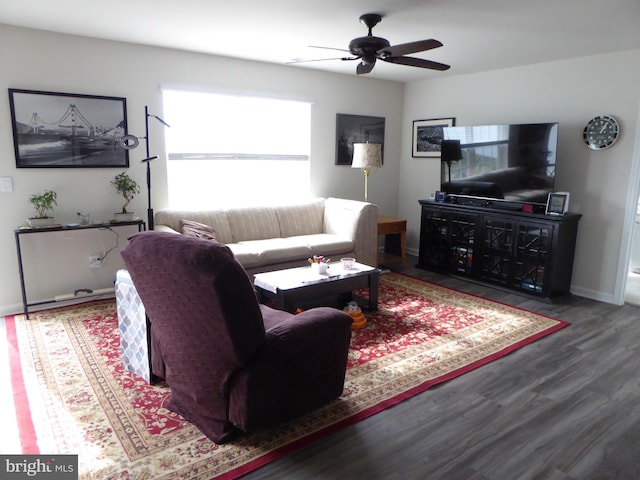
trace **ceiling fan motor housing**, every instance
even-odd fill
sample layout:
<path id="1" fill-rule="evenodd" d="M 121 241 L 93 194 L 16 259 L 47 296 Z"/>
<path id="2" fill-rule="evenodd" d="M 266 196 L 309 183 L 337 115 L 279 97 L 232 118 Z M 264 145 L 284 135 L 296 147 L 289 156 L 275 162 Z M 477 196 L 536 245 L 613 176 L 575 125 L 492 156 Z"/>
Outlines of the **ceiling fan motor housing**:
<path id="1" fill-rule="evenodd" d="M 353 39 L 349 44 L 349 49 L 352 55 L 362 57 L 367 62 L 374 62 L 377 56 L 377 52 L 382 49 L 391 47 L 389 41 L 383 38 L 372 36 L 366 36 Z"/>

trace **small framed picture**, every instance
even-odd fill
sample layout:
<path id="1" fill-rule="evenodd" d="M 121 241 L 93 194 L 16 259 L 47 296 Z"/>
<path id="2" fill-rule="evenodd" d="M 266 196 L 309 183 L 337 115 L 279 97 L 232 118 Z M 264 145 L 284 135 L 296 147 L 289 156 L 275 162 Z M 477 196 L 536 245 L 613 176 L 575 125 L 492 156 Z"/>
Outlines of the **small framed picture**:
<path id="1" fill-rule="evenodd" d="M 546 208 L 546 214 L 551 215 L 564 215 L 568 211 L 569 199 L 570 194 L 567 192 L 552 192 L 554 193 L 549 193 Z"/>
<path id="2" fill-rule="evenodd" d="M 441 155 L 441 144 L 443 137 L 443 128 L 447 127 L 451 127 L 455 125 L 455 118 L 445 118 L 421 120 L 417 120 L 413 121 L 413 126 L 412 157 L 416 158 L 425 157 L 432 157 L 439 158 Z"/>

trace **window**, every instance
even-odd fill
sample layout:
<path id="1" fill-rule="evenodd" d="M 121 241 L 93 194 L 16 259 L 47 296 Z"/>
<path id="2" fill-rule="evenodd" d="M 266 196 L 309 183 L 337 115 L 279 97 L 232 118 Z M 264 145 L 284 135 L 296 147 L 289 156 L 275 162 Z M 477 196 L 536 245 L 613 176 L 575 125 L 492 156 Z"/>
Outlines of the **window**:
<path id="1" fill-rule="evenodd" d="M 284 202 L 294 197 L 305 198 L 309 196 L 309 169 L 311 104 L 306 102 L 192 91 L 165 90 L 163 94 L 164 106 L 163 118 L 172 126 L 165 131 L 168 160 L 167 170 L 168 174 L 169 203 L 172 208 L 197 209 Z"/>

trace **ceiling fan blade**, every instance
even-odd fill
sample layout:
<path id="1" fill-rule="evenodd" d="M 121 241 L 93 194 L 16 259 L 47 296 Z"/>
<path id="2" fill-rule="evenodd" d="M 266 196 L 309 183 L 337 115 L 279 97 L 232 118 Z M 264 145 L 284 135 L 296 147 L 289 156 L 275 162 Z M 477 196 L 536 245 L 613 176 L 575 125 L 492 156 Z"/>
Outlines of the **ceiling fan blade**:
<path id="1" fill-rule="evenodd" d="M 400 64 L 404 65 L 430 69 L 442 71 L 448 70 L 451 66 L 445 64 L 423 59 L 411 57 L 404 57 L 394 57 L 382 58 L 382 60 L 392 63 Z"/>
<path id="2" fill-rule="evenodd" d="M 317 46 L 310 45 L 309 48 L 326 49 L 338 51 L 349 52 L 350 54 L 350 51 L 346 49 L 335 48 L 331 47 Z"/>
<path id="3" fill-rule="evenodd" d="M 439 41 L 434 39 L 430 39 L 426 40 L 418 41 L 396 45 L 379 50 L 377 53 L 383 57 L 396 57 L 437 48 L 444 45 Z"/>
<path id="4" fill-rule="evenodd" d="M 375 65 L 375 62 L 368 63 L 360 62 L 357 66 L 356 72 L 358 75 L 370 73 L 373 69 Z"/>
<path id="5" fill-rule="evenodd" d="M 311 59 L 294 59 L 284 63 L 287 64 L 292 64 L 303 63 L 314 62 L 334 60 L 350 61 L 355 60 L 357 60 L 361 57 L 337 57 L 333 58 Z"/>

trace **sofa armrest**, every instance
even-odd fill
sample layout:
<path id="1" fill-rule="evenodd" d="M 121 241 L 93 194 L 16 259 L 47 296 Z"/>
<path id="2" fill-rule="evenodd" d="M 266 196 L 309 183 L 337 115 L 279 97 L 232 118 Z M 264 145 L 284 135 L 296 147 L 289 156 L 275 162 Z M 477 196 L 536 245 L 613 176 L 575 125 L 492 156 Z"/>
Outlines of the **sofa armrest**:
<path id="1" fill-rule="evenodd" d="M 378 243 L 378 208 L 375 204 L 347 199 L 327 198 L 325 202 L 324 219 L 324 232 L 342 236 L 352 239 L 355 258 L 360 263 L 372 266 L 377 266 Z"/>
<path id="2" fill-rule="evenodd" d="M 249 364 L 234 375 L 230 386 L 229 419 L 236 426 L 246 431 L 266 427 L 292 418 L 337 398 L 343 390 L 351 333 L 352 318 L 340 310 L 327 307 L 312 308 L 298 315 L 292 315 L 266 331 L 265 343 Z"/>
<path id="3" fill-rule="evenodd" d="M 166 225 L 154 225 L 154 230 L 156 231 L 172 233 L 178 234 L 181 233 L 177 231 L 171 227 Z"/>

